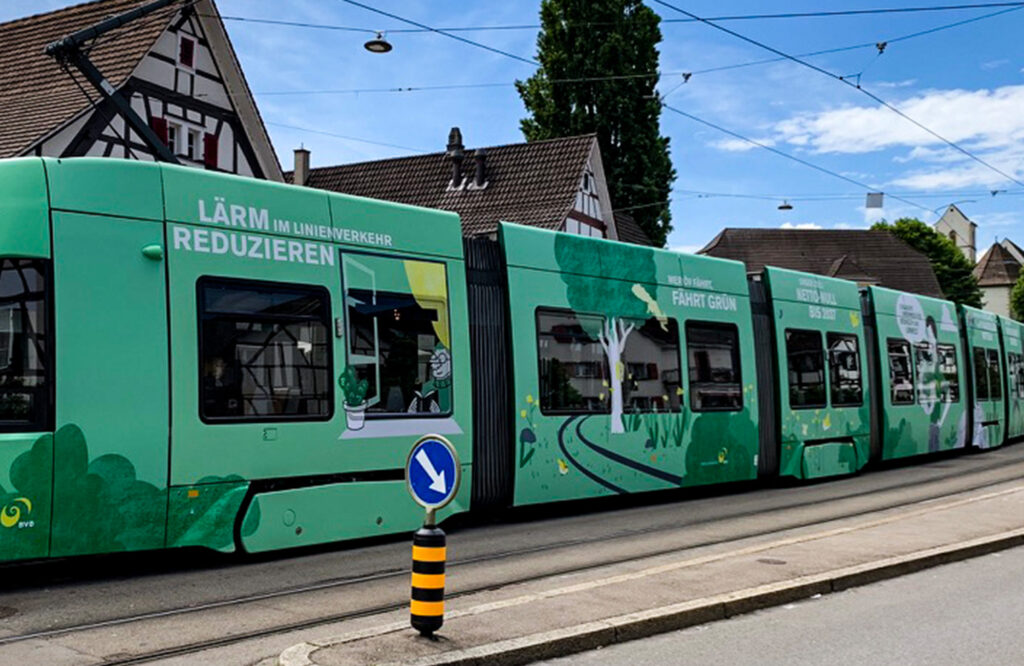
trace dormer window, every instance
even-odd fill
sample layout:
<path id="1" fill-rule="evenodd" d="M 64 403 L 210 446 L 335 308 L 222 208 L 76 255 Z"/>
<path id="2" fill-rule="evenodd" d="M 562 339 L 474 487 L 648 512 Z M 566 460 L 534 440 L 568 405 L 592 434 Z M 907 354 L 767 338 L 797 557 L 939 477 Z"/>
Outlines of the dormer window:
<path id="1" fill-rule="evenodd" d="M 194 68 L 195 44 L 195 40 L 181 35 L 179 42 L 179 46 L 178 63 L 182 66 L 190 69 Z"/>

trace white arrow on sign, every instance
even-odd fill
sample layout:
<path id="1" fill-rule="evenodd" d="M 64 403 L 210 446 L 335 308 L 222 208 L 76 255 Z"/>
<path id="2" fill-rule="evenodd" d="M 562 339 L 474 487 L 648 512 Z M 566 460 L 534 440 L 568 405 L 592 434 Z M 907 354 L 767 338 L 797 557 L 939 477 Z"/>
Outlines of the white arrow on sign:
<path id="1" fill-rule="evenodd" d="M 416 453 L 415 458 L 423 468 L 432 481 L 429 488 L 434 491 L 442 494 L 446 494 L 446 487 L 444 470 L 439 474 L 435 469 L 425 451 L 422 449 Z"/>

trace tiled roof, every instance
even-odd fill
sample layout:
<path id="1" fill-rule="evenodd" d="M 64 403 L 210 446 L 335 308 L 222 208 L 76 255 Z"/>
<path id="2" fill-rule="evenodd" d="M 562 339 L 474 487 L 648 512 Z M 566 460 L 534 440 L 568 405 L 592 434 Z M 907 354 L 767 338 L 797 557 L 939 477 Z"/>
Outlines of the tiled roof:
<path id="1" fill-rule="evenodd" d="M 744 261 L 749 272 L 759 272 L 767 265 L 872 283 L 889 288 L 940 298 L 944 297 L 927 257 L 887 232 L 862 230 L 815 230 L 726 228 L 699 253 Z"/>
<path id="2" fill-rule="evenodd" d="M 614 219 L 619 241 L 640 245 L 652 246 L 653 244 L 648 236 L 631 215 L 621 212 L 615 212 Z"/>
<path id="3" fill-rule="evenodd" d="M 407 157 L 311 169 L 306 186 L 360 196 L 458 212 L 462 221 L 464 235 L 470 236 L 493 232 L 501 220 L 549 229 L 558 229 L 574 203 L 583 170 L 596 140 L 594 134 L 551 140 L 486 147 L 486 187 L 482 189 L 463 188 L 458 190 L 449 189 L 452 166 L 444 152 Z M 475 150 L 467 149 L 461 171 L 467 183 L 474 182 Z M 285 173 L 286 182 L 292 182 L 292 172 Z"/>
<path id="4" fill-rule="evenodd" d="M 975 267 L 973 273 L 981 287 L 992 286 L 1002 286 L 1011 285 L 1016 282 L 1021 268 L 1020 264 L 1004 246 L 999 243 L 994 243 Z"/>
<path id="5" fill-rule="evenodd" d="M 69 74 L 63 71 L 56 61 L 42 52 L 47 44 L 100 21 L 143 4 L 143 0 L 100 0 L 0 24 L 0 158 L 20 155 L 39 139 L 56 129 L 90 106 L 89 101 Z M 178 2 L 102 37 L 90 53 L 90 59 L 115 88 L 122 85 L 165 28 L 172 15 L 181 8 Z M 76 70 L 75 77 L 94 99 L 99 96 Z"/>

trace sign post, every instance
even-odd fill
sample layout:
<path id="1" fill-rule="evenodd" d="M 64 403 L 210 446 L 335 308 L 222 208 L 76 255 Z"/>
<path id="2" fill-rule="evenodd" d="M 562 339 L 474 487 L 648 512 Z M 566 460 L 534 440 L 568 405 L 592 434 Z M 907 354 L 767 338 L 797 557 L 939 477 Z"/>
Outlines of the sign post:
<path id="1" fill-rule="evenodd" d="M 445 564 L 446 560 L 446 538 L 444 532 L 436 527 L 436 511 L 454 500 L 461 481 L 461 467 L 455 447 L 444 437 L 432 434 L 423 437 L 417 441 L 410 452 L 406 466 L 406 482 L 412 498 L 426 510 L 424 525 L 414 534 L 413 547 L 410 615 L 411 625 L 426 637 L 431 637 L 443 625 Z"/>

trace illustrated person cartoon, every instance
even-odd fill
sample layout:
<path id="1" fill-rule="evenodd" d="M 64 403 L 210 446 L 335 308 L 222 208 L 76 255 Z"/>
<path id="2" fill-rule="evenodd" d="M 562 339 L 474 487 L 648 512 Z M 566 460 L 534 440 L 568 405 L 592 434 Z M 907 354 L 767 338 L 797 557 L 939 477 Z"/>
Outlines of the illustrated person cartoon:
<path id="1" fill-rule="evenodd" d="M 449 413 L 451 406 L 451 355 L 448 349 L 438 343 L 430 357 L 429 363 L 431 379 L 425 382 L 420 390 L 414 391 L 415 395 L 407 411 L 411 413 Z"/>

